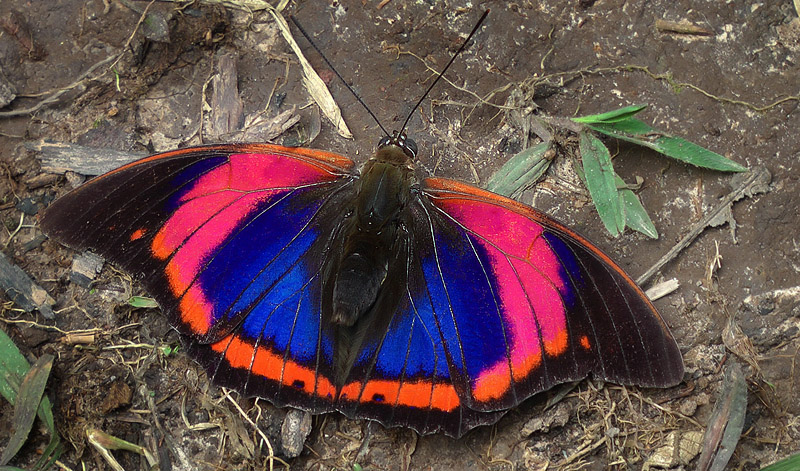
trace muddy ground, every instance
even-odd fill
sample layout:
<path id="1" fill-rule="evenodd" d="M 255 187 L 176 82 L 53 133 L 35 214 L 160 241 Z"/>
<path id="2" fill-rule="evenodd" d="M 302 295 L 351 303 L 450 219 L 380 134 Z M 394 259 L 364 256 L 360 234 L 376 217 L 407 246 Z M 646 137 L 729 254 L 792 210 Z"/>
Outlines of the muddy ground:
<path id="1" fill-rule="evenodd" d="M 656 280 L 679 279 L 679 290 L 656 302 L 684 353 L 687 369 L 684 383 L 668 390 L 643 390 L 583 381 L 554 408 L 542 411 L 551 393 L 529 399 L 493 426 L 478 428 L 459 440 L 373 425 L 370 440 L 357 457 L 369 424 L 335 414 L 316 417 L 301 457 L 286 460 L 296 469 L 584 469 L 639 469 L 678 432 L 703 432 L 719 394 L 724 366 L 740 362 L 750 381 L 744 430 L 728 469 L 754 470 L 800 450 L 800 379 L 795 371 L 800 345 L 800 241 L 797 236 L 799 159 L 800 23 L 791 2 L 632 0 L 508 2 L 367 2 L 294 2 L 288 7 L 388 129 L 397 128 L 431 79 L 431 70 L 442 67 L 485 8 L 493 9 L 481 33 L 410 123 L 409 132 L 420 144 L 420 164 L 432 173 L 480 185 L 523 145 L 524 137 L 501 107 L 521 83 L 548 76 L 522 104 L 552 116 L 575 116 L 643 102 L 651 105 L 641 117 L 658 129 L 679 135 L 750 167 L 765 166 L 773 176 L 768 192 L 742 199 L 733 206 L 731 222 L 707 230 L 658 274 Z M 136 26 L 148 2 L 3 0 L 0 11 L 4 19 L 13 11 L 30 35 L 0 31 L 0 67 L 20 96 L 0 112 L 30 108 L 57 90 L 68 87 L 56 100 L 21 115 L 0 117 L 2 252 L 56 298 L 54 319 L 4 303 L 0 325 L 31 360 L 47 352 L 57 357 L 47 393 L 55 403 L 56 423 L 67 443 L 61 461 L 65 469 L 111 469 L 84 437 L 89 426 L 159 451 L 163 469 L 260 469 L 282 465 L 233 403 L 234 399 L 269 440 L 276 457 L 284 457 L 279 428 L 286 411 L 209 386 L 205 373 L 181 352 L 164 349 L 180 342 L 157 309 L 132 308 L 123 302 L 129 294 L 145 294 L 126 275 L 107 265 L 88 290 L 69 280 L 74 252 L 42 237 L 35 212 L 76 183 L 74 178 L 43 176 L 37 154 L 23 145 L 40 139 L 146 153 L 210 141 L 203 103 L 220 49 L 234 51 L 245 114 L 275 115 L 296 106 L 301 123 L 276 139 L 300 142 L 316 132 L 317 113 L 300 81 L 300 67 L 268 13 L 207 4 L 154 3 L 148 8 L 165 19 L 169 38 Z M 611 141 L 616 167 L 626 181 L 645 179 L 639 193 L 661 236 L 656 241 L 629 231 L 616 240 L 608 236 L 564 157 L 539 186 L 520 197 L 586 234 L 635 277 L 644 272 L 730 191 L 733 175 L 695 169 L 649 151 Z M 302 38 L 297 40 L 329 87 L 355 139 L 342 139 L 326 119 L 310 146 L 331 150 L 365 162 L 381 135 L 376 125 Z M 725 348 L 722 333 L 731 315 L 755 349 L 752 365 Z M 38 429 L 13 464 L 30 465 L 47 440 Z M 667 31 L 658 20 L 689 23 L 701 29 L 689 35 Z M 147 469 L 138 454 L 115 452 L 125 469 Z M 0 430 L 9 431 L 13 411 L 6 403 L 0 409 Z M 82 343 L 68 342 L 67 333 L 94 328 Z M 673 469 L 694 469 L 695 462 L 673 461 Z M 109 59 L 75 87 L 90 66 Z"/>

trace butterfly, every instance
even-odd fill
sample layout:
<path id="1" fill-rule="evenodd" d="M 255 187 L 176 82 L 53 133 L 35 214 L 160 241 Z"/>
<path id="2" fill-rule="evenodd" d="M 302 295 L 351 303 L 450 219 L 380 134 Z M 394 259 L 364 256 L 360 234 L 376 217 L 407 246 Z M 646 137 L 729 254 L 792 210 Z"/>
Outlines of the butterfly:
<path id="1" fill-rule="evenodd" d="M 422 434 L 442 432 L 457 438 L 476 426 L 495 423 L 506 411 L 533 395 L 561 383 L 592 377 L 623 384 L 665 388 L 681 382 L 684 369 L 679 348 L 655 307 L 627 274 L 589 241 L 547 215 L 511 199 L 454 180 L 416 176 L 417 145 L 402 130 L 382 138 L 374 155 L 359 171 L 351 159 L 326 151 L 265 144 L 222 144 L 187 148 L 149 156 L 96 178 L 50 204 L 41 220 L 41 228 L 52 238 L 74 249 L 95 251 L 133 275 L 158 302 L 173 327 L 180 333 L 189 355 L 204 367 L 213 382 L 274 403 L 320 413 L 338 411 L 349 417 L 375 420 L 387 426 L 406 426 Z"/>
<path id="2" fill-rule="evenodd" d="M 150 156 L 96 178 L 50 204 L 40 223 L 47 235 L 74 249 L 95 251 L 140 279 L 184 339 L 189 355 L 203 365 L 214 383 L 314 413 L 341 411 L 344 415 L 413 428 L 422 434 L 441 432 L 457 437 L 478 425 L 494 423 L 503 413 L 539 391 L 589 376 L 623 384 L 665 388 L 682 381 L 682 356 L 664 321 L 638 286 L 612 260 L 580 235 L 533 208 L 467 184 L 441 178 L 414 179 L 415 144 L 400 133 L 384 139 L 360 173 L 351 159 L 324 151 L 264 144 L 231 144 L 187 148 Z"/>

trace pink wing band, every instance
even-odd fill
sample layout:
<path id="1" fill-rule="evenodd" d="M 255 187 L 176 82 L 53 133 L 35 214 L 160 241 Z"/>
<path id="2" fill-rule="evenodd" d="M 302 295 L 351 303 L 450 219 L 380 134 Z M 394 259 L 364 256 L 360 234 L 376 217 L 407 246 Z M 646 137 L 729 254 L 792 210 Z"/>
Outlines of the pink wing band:
<path id="1" fill-rule="evenodd" d="M 165 261 L 171 256 L 165 270 L 170 287 L 175 296 L 181 299 L 180 308 L 182 319 L 195 332 L 200 335 L 207 333 L 212 325 L 215 314 L 201 287 L 192 283 L 218 247 L 255 211 L 276 194 L 305 185 L 339 179 L 340 173 L 300 159 L 280 154 L 232 154 L 227 163 L 216 168 L 199 178 L 177 203 L 179 207 L 154 237 L 151 248 L 154 257 Z"/>
<path id="2" fill-rule="evenodd" d="M 490 259 L 488 265 L 497 282 L 501 313 L 505 321 L 509 344 L 510 362 L 505 358 L 486 368 L 474 379 L 473 392 L 475 399 L 483 402 L 499 398 L 511 387 L 512 381 L 521 381 L 542 363 L 542 345 L 546 354 L 555 357 L 565 352 L 568 346 L 565 297 L 568 287 L 563 277 L 563 270 L 558 258 L 542 236 L 544 227 L 526 215 L 515 211 L 516 204 L 509 208 L 504 198 L 482 191 L 477 195 L 437 192 L 431 200 L 473 234 Z M 427 180 L 427 184 L 443 182 L 441 180 Z M 437 185 L 444 190 L 461 190 Z"/>

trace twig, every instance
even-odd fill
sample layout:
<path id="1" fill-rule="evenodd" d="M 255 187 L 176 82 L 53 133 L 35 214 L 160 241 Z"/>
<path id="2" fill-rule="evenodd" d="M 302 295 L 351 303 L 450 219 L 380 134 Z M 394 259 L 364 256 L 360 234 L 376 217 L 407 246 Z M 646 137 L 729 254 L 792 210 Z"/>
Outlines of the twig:
<path id="1" fill-rule="evenodd" d="M 224 388 L 224 397 L 230 401 L 234 406 L 242 417 L 244 419 L 252 426 L 261 438 L 263 442 L 267 446 L 269 453 L 267 458 L 269 461 L 269 467 L 270 471 L 274 470 L 274 462 L 277 461 L 286 466 L 288 470 L 289 465 L 284 461 L 276 456 L 275 456 L 273 448 L 269 439 L 253 420 L 251 419 L 238 403 L 237 401 L 232 398 L 228 390 Z"/>
<path id="2" fill-rule="evenodd" d="M 702 233 L 709 224 L 716 216 L 727 208 L 734 202 L 738 200 L 750 192 L 754 186 L 768 183 L 771 177 L 769 171 L 764 167 L 758 167 L 733 191 L 726 196 L 722 201 L 691 229 L 689 233 L 685 236 L 671 249 L 648 270 L 636 280 L 639 285 L 644 284 L 664 266 L 673 259 L 684 249 L 689 246 L 698 235 Z"/>
<path id="3" fill-rule="evenodd" d="M 35 113 L 45 106 L 58 100 L 63 94 L 79 85 L 91 74 L 98 68 L 114 60 L 116 56 L 110 56 L 100 61 L 93 65 L 82 74 L 74 81 L 70 84 L 58 90 L 48 97 L 42 100 L 32 107 L 4 112 L 0 112 L 0 118 L 5 118 L 31 114 Z"/>

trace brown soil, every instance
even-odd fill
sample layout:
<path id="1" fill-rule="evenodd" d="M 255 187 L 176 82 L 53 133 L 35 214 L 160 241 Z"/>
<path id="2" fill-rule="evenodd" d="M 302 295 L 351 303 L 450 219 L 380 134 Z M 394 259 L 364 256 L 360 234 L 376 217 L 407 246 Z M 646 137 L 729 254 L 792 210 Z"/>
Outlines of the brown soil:
<path id="1" fill-rule="evenodd" d="M 331 61 L 389 129 L 399 126 L 431 78 L 430 70 L 442 67 L 486 6 L 493 9 L 482 32 L 413 119 L 409 130 L 420 146 L 420 164 L 432 173 L 480 185 L 523 144 L 501 108 L 516 84 L 556 73 L 533 97 L 547 115 L 574 116 L 645 102 L 651 106 L 641 116 L 655 128 L 677 134 L 750 167 L 764 165 L 773 173 L 769 191 L 734 204 L 735 235 L 730 224 L 708 229 L 657 276 L 680 280 L 680 290 L 656 302 L 686 357 L 685 383 L 668 390 L 641 390 L 583 381 L 554 408 L 543 410 L 550 394 L 541 394 L 509 412 L 496 426 L 475 429 L 460 440 L 374 425 L 363 454 L 356 456 L 369 424 L 334 414 L 316 417 L 302 455 L 289 463 L 299 469 L 405 469 L 640 469 L 672 432 L 703 431 L 709 421 L 727 362 L 741 362 L 750 380 L 746 425 L 728 469 L 754 470 L 800 449 L 800 381 L 794 370 L 800 348 L 800 250 L 797 239 L 800 138 L 798 131 L 800 21 L 790 2 L 619 1 L 465 2 L 414 2 L 393 0 L 380 9 L 377 1 L 293 2 L 288 11 L 299 19 Z M 0 236 L 5 254 L 57 299 L 55 320 L 4 305 L 0 325 L 30 359 L 49 352 L 57 357 L 47 392 L 55 404 L 56 423 L 68 442 L 61 462 L 71 469 L 111 469 L 85 440 L 85 428 L 92 427 L 150 448 L 174 469 L 265 469 L 272 457 L 261 437 L 233 404 L 235 399 L 282 456 L 280 426 L 285 413 L 260 400 L 242 399 L 209 385 L 204 372 L 181 352 L 167 355 L 162 347 L 178 345 L 178 337 L 157 309 L 135 309 L 123 303 L 129 293 L 145 294 L 124 274 L 107 265 L 90 290 L 69 281 L 73 252 L 41 237 L 36 215 L 23 215 L 21 201 L 42 208 L 70 187 L 63 178 L 43 178 L 38 159 L 22 143 L 42 139 L 123 150 L 154 152 L 200 142 L 203 88 L 213 73 L 214 53 L 225 46 L 238 55 L 239 87 L 246 115 L 266 109 L 268 115 L 311 102 L 300 80 L 300 67 L 268 14 L 198 3 L 181 7 L 166 1 L 149 7 L 168 20 L 169 42 L 149 41 L 137 26 L 141 14 L 117 2 L 66 0 L 58 2 L 3 1 L 0 17 L 12 11 L 28 25 L 29 37 L 0 32 L 0 67 L 21 96 L 0 112 L 33 106 L 49 93 L 70 85 L 99 60 L 120 56 L 112 71 L 103 67 L 55 101 L 23 116 L 0 118 L 2 220 L 7 230 Z M 655 241 L 632 232 L 610 239 L 563 158 L 539 187 L 522 198 L 580 230 L 635 276 L 644 272 L 730 191 L 731 175 L 696 169 L 639 148 L 611 142 L 616 168 L 627 181 L 645 178 L 640 194 L 661 236 Z M 380 137 L 378 128 L 339 80 L 328 84 L 355 138 L 343 140 L 326 120 L 312 145 L 366 161 Z M 724 346 L 721 334 L 731 315 L 754 346 L 760 374 Z M 680 34 L 657 29 L 655 20 L 686 21 L 710 31 L 710 35 Z M 38 428 L 13 464 L 31 465 L 44 438 Z M 300 137 L 315 127 L 315 114 L 310 106 L 300 111 L 301 123 L 288 134 Z M 98 328 L 90 344 L 64 343 L 64 332 Z M 115 452 L 125 469 L 146 469 L 138 454 Z M 304 40 L 298 39 L 315 68 L 327 79 L 333 76 Z M 11 430 L 12 408 L 0 406 L 0 430 Z M 709 274 L 709 267 L 718 252 L 722 265 Z M 141 11 L 149 2 L 132 2 Z"/>

